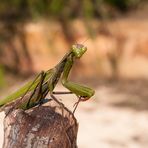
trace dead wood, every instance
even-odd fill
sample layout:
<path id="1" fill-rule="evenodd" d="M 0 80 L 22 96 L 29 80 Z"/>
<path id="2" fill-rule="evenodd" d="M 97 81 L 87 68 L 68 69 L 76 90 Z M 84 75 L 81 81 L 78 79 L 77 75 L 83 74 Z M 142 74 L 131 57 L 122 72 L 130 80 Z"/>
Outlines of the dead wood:
<path id="1" fill-rule="evenodd" d="M 3 148 L 76 148 L 77 146 L 76 142 L 77 138 L 78 125 L 76 120 L 72 113 L 66 108 L 62 108 L 53 101 L 49 101 L 48 106 L 41 106 L 35 107 L 25 111 L 20 109 L 15 110 L 10 113 L 5 117 L 4 122 L 4 139 Z"/>

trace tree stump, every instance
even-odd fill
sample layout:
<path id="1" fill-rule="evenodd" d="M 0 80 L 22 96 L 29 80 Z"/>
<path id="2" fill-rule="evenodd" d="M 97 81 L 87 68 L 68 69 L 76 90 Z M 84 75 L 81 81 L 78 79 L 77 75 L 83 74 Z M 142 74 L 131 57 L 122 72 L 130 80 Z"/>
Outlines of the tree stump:
<path id="1" fill-rule="evenodd" d="M 48 103 L 48 107 L 47 105 L 38 106 L 25 111 L 20 109 L 15 110 L 10 113 L 5 117 L 4 122 L 4 139 L 3 148 L 77 148 L 77 143 L 76 145 L 78 126 L 77 121 L 73 114 L 63 105 L 63 107 L 60 106 L 52 100 Z"/>

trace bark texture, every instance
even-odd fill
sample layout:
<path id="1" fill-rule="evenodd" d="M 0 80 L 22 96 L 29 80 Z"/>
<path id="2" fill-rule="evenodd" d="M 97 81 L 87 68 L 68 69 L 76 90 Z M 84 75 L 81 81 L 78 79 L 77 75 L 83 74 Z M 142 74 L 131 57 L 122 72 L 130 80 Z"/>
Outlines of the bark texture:
<path id="1" fill-rule="evenodd" d="M 39 106 L 25 111 L 20 109 L 15 110 L 10 113 L 5 117 L 4 124 L 4 139 L 3 148 L 76 148 L 77 146 L 76 142 L 77 138 L 78 125 L 76 120 L 72 113 L 66 108 L 60 106 L 56 103 L 54 101 L 50 101 L 47 106 Z"/>

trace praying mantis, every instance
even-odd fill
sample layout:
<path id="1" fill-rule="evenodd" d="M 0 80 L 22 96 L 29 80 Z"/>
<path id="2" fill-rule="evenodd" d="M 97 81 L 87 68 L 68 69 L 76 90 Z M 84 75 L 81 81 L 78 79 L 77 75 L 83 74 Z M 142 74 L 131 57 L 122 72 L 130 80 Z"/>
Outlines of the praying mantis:
<path id="1" fill-rule="evenodd" d="M 75 61 L 76 60 L 81 58 L 83 54 L 87 51 L 87 47 L 81 44 L 74 44 L 69 51 L 56 66 L 51 69 L 47 70 L 46 72 L 42 71 L 35 79 L 30 81 L 15 92 L 3 99 L 0 99 L 0 111 L 6 111 L 10 112 L 12 110 L 20 108 L 21 109 L 26 110 L 40 104 L 44 103 L 44 99 L 48 93 L 50 94 L 51 98 L 57 102 L 60 102 L 56 99 L 55 95 L 62 94 L 75 94 L 78 98 L 79 99 L 73 112 L 73 114 L 77 106 L 80 101 L 85 101 L 92 97 L 94 95 L 95 91 L 92 89 L 86 86 L 81 85 L 68 80 L 68 77 L 71 69 Z M 63 86 L 69 90 L 69 92 L 54 92 L 54 89 L 58 82 L 61 77 L 61 82 Z"/>

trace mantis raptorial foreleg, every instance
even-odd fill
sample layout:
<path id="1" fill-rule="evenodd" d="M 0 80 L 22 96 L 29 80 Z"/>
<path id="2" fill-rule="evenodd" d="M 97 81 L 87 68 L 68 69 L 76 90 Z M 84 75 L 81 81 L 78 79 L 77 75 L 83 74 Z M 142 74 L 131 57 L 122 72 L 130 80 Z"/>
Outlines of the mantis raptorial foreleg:
<path id="1" fill-rule="evenodd" d="M 91 97 L 94 92 L 93 90 L 85 86 L 69 81 L 68 78 L 69 73 L 73 65 L 73 58 L 71 55 L 67 60 L 66 64 L 65 65 L 62 78 L 62 82 L 63 86 L 64 86 L 68 89 L 73 93 L 80 97 L 80 101 L 78 102 L 82 101 L 85 101 Z M 85 99 L 82 99 L 83 98 Z"/>

